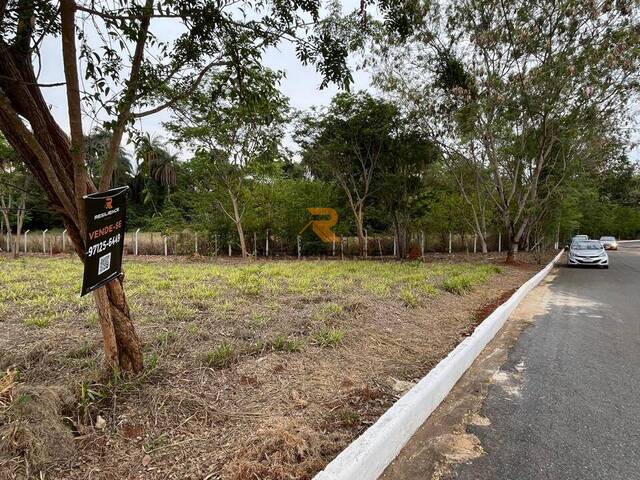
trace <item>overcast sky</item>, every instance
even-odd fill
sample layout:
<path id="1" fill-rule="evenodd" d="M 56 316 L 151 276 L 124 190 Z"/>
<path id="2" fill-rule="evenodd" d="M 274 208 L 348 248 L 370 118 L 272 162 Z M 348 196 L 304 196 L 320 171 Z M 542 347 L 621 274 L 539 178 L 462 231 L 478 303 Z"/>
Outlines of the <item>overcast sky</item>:
<path id="1" fill-rule="evenodd" d="M 315 105 L 326 105 L 338 90 L 333 84 L 322 90 L 318 89 L 322 79 L 313 66 L 302 66 L 296 57 L 293 46 L 289 43 L 283 43 L 277 48 L 271 48 L 265 53 L 264 63 L 272 69 L 282 71 L 286 74 L 281 84 L 281 90 L 290 100 L 290 105 L 295 109 L 307 109 Z M 45 83 L 64 82 L 62 66 L 61 43 L 59 38 L 49 38 L 44 41 L 41 52 L 41 69 L 40 82 Z M 61 87 L 43 88 L 46 100 L 50 103 L 53 115 L 63 128 L 68 132 L 68 122 L 65 89 Z M 161 123 L 168 120 L 170 115 L 167 110 L 143 119 L 138 123 L 141 130 L 152 134 L 165 136 Z M 156 25 L 156 35 L 159 29 L 163 36 L 171 37 L 177 35 L 183 27 L 175 20 L 156 20 L 152 21 L 152 30 L 154 26 L 153 22 L 164 22 L 160 29 Z M 370 75 L 366 72 L 353 69 L 354 82 L 352 87 L 354 91 L 361 90 L 370 90 Z M 342 0 L 343 11 L 347 12 L 359 7 L 361 0 Z M 89 132 L 97 124 L 89 117 L 85 117 L 84 122 L 85 132 Z M 640 161 L 640 149 L 635 147 L 630 156 L 636 161 Z M 293 142 L 286 138 L 285 144 L 292 148 Z M 637 141 L 638 137 L 635 133 L 633 137 Z M 80 78 L 84 77 L 81 71 Z M 634 113 L 638 112 L 637 106 Z"/>
<path id="2" fill-rule="evenodd" d="M 315 105 L 326 105 L 338 90 L 337 86 L 331 85 L 320 91 L 319 86 L 322 79 L 313 66 L 302 66 L 296 57 L 294 47 L 289 43 L 283 43 L 277 48 L 271 48 L 265 53 L 264 63 L 273 70 L 284 71 L 285 77 L 281 83 L 281 90 L 290 100 L 291 107 L 295 109 L 307 109 Z M 40 83 L 52 83 L 63 82 L 61 43 L 59 38 L 49 38 L 44 41 L 42 48 L 42 65 L 40 79 Z M 47 101 L 50 105 L 54 116 L 63 128 L 68 132 L 68 122 L 65 86 L 43 89 Z M 155 115 L 143 118 L 138 124 L 142 131 L 165 136 L 161 123 L 170 119 L 170 112 L 166 110 Z M 176 36 L 183 27 L 175 20 L 156 20 L 152 22 L 151 28 L 157 35 L 160 30 L 162 36 L 168 38 Z M 369 89 L 370 77 L 366 72 L 353 70 L 354 82 L 352 86 L 353 90 Z M 346 12 L 359 7 L 361 0 L 342 0 L 343 11 Z M 85 134 L 89 132 L 97 124 L 89 117 L 84 117 Z M 162 29 L 158 28 L 153 22 L 163 22 Z M 85 75 L 80 71 L 81 80 Z M 286 143 L 291 146 L 289 139 Z"/>

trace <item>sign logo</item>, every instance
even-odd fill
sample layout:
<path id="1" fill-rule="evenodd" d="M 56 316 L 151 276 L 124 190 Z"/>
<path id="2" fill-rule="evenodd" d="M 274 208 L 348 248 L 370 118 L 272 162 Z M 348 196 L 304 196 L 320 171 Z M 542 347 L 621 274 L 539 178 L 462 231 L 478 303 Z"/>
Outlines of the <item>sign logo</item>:
<path id="1" fill-rule="evenodd" d="M 113 200 L 112 197 L 107 197 L 105 200 L 105 209 L 109 210 L 113 208 L 112 203 Z"/>
<path id="2" fill-rule="evenodd" d="M 328 219 L 320 220 L 312 220 L 299 232 L 300 236 L 310 225 L 315 234 L 325 243 L 331 243 L 339 240 L 338 238 L 331 229 L 338 221 L 338 213 L 332 208 L 319 208 L 309 208 L 305 209 L 312 215 L 317 216 L 328 216 Z"/>

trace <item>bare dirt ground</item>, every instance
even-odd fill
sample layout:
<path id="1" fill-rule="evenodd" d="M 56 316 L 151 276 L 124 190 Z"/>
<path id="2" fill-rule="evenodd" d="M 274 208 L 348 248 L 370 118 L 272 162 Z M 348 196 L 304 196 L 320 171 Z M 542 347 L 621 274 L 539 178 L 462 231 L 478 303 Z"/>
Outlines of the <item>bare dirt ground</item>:
<path id="1" fill-rule="evenodd" d="M 5 374 L 0 377 L 0 478 L 103 479 L 303 479 L 312 477 L 454 347 L 497 305 L 497 301 L 532 276 L 540 268 L 530 257 L 517 266 L 504 265 L 502 256 L 433 256 L 425 262 L 325 261 L 290 261 L 245 263 L 146 260 L 126 261 L 126 289 L 139 332 L 145 344 L 146 371 L 139 377 L 106 379 L 101 375 L 101 342 L 91 299 L 78 297 L 81 265 L 70 257 L 52 258 L 0 259 L 0 366 Z"/>

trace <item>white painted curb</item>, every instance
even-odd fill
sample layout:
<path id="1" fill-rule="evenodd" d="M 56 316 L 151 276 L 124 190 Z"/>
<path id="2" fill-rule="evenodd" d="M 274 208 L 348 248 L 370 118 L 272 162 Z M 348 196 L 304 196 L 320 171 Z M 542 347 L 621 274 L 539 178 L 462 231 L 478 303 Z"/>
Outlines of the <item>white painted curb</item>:
<path id="1" fill-rule="evenodd" d="M 502 327 L 511 313 L 521 301 L 549 272 L 564 252 L 560 251 L 556 257 L 543 269 L 521 286 L 506 302 L 502 304 L 477 327 L 471 336 L 465 339 L 412 388 L 394 404 L 369 428 L 314 477 L 314 480 L 376 480 L 395 458 L 406 443 L 447 395 L 456 383 L 485 347 Z"/>

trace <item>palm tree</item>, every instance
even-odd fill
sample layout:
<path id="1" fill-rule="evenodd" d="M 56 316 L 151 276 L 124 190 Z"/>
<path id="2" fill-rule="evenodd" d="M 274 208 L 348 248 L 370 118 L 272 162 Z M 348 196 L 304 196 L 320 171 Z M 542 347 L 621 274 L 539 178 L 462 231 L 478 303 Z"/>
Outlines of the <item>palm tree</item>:
<path id="1" fill-rule="evenodd" d="M 160 136 L 151 136 L 147 132 L 138 143 L 137 152 L 138 157 L 142 160 L 139 164 L 138 169 L 141 174 L 151 178 L 166 189 L 168 195 L 172 186 L 175 187 L 177 182 L 176 167 L 177 159 L 176 155 L 169 152 L 166 147 Z"/>
<path id="2" fill-rule="evenodd" d="M 111 135 L 109 131 L 102 129 L 95 129 L 85 137 L 86 153 L 86 164 L 89 174 L 94 181 L 98 184 L 101 173 L 104 160 L 109 143 Z M 111 185 L 126 185 L 133 176 L 133 169 L 131 156 L 124 148 L 120 147 L 116 159 L 116 164 L 112 178 Z"/>

